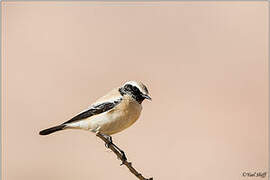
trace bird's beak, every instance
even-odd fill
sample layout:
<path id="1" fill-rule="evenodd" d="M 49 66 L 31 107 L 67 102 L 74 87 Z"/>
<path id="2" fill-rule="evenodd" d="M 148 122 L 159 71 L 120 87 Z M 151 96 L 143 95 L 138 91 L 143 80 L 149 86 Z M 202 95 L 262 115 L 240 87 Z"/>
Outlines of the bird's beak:
<path id="1" fill-rule="evenodd" d="M 149 95 L 145 94 L 142 94 L 142 97 L 146 98 L 144 99 L 152 100 L 152 99 Z"/>

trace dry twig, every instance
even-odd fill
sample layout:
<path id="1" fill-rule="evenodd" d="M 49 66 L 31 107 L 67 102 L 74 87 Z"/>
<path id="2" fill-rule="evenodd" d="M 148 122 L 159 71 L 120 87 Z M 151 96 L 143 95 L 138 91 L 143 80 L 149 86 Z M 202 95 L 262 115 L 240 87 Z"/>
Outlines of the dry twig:
<path id="1" fill-rule="evenodd" d="M 115 146 L 113 146 L 109 140 L 100 133 L 97 133 L 96 136 L 102 139 L 105 143 L 106 144 L 107 144 L 109 149 L 111 149 L 122 162 L 122 164 L 126 166 L 130 171 L 132 173 L 139 179 L 142 180 L 153 180 L 153 178 L 149 178 L 149 179 L 146 178 L 133 167 L 131 162 L 128 162 L 127 159 L 125 159 L 119 150 L 116 149 Z"/>

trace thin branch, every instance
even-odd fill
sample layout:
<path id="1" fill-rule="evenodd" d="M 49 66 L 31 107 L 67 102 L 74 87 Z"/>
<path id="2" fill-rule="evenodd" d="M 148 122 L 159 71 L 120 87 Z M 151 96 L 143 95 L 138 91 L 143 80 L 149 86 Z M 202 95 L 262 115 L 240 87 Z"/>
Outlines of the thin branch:
<path id="1" fill-rule="evenodd" d="M 114 146 L 110 144 L 110 141 L 101 134 L 100 133 L 96 133 L 96 136 L 103 140 L 106 143 L 104 144 L 108 144 L 108 148 L 111 149 L 122 162 L 122 164 L 126 166 L 130 171 L 132 173 L 139 179 L 142 180 L 153 180 L 153 178 L 149 178 L 149 179 L 146 178 L 133 167 L 131 162 L 129 162 L 125 159 L 124 159 L 122 155 Z"/>

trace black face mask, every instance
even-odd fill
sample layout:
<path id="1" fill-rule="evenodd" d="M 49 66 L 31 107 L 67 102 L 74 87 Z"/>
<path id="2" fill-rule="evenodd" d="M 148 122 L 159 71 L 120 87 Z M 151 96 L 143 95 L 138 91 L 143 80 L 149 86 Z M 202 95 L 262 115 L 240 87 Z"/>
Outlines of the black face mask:
<path id="1" fill-rule="evenodd" d="M 141 104 L 142 103 L 144 99 L 146 99 L 145 95 L 143 95 L 143 93 L 135 86 L 129 85 L 131 84 L 127 84 L 123 87 L 119 88 L 119 91 L 122 96 L 127 94 L 131 96 L 139 103 Z M 149 95 L 148 97 L 150 98 Z"/>

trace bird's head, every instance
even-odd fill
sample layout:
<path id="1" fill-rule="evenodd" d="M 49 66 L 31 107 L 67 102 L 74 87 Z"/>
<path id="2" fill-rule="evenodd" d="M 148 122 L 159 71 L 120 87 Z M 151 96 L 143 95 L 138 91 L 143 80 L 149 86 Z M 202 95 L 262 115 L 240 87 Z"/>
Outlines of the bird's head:
<path id="1" fill-rule="evenodd" d="M 123 86 L 119 88 L 119 91 L 122 96 L 124 95 L 128 95 L 135 99 L 137 102 L 141 104 L 144 99 L 152 100 L 150 96 L 147 88 L 143 83 L 134 81 L 127 81 Z"/>

